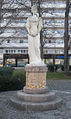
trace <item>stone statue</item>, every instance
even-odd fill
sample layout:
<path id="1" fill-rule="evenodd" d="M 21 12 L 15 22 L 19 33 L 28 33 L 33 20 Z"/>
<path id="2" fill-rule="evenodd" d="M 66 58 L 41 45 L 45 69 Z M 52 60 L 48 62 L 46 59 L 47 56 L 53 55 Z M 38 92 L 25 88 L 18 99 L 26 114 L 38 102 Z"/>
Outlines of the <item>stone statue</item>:
<path id="1" fill-rule="evenodd" d="M 42 24 L 42 20 L 39 16 L 38 18 L 37 11 L 37 6 L 35 5 L 33 5 L 31 9 L 31 11 L 33 15 L 27 19 L 27 23 L 26 26 L 28 33 L 28 50 L 30 62 L 30 65 L 35 66 L 44 65 L 43 61 L 41 60 L 40 53 L 40 32 L 43 26 Z"/>

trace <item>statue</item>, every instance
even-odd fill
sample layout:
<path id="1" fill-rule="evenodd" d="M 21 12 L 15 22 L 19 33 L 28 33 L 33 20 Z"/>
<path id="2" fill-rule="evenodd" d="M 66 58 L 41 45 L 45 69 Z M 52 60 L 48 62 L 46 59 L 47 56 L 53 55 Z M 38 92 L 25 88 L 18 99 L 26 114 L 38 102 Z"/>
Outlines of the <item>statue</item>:
<path id="1" fill-rule="evenodd" d="M 44 65 L 43 61 L 41 60 L 40 53 L 40 32 L 43 26 L 42 24 L 42 20 L 39 16 L 38 18 L 37 11 L 37 6 L 35 5 L 33 5 L 31 9 L 31 11 L 33 15 L 27 19 L 27 23 L 26 26 L 28 33 L 28 50 L 30 62 L 29 66 L 30 65 L 35 66 L 39 66 Z"/>

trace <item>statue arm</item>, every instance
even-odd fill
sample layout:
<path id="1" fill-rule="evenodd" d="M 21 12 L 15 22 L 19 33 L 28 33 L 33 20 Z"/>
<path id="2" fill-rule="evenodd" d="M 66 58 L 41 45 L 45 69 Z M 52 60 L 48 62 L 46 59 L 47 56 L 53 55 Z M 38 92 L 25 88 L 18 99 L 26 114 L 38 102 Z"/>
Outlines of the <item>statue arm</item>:
<path id="1" fill-rule="evenodd" d="M 39 18 L 39 33 L 43 27 L 42 18 Z"/>
<path id="2" fill-rule="evenodd" d="M 27 20 L 26 27 L 29 34 L 30 30 L 30 23 L 28 18 Z"/>

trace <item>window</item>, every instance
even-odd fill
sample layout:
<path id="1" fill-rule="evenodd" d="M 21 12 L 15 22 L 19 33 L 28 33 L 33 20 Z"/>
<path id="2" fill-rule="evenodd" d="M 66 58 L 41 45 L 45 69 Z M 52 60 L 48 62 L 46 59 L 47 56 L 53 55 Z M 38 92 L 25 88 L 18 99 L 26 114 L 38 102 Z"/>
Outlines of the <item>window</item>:
<path id="1" fill-rule="evenodd" d="M 24 40 L 24 43 L 28 43 L 28 40 Z"/>
<path id="2" fill-rule="evenodd" d="M 60 54 L 64 54 L 64 50 L 60 50 Z"/>
<path id="3" fill-rule="evenodd" d="M 10 49 L 9 52 L 10 54 Z"/>
<path id="4" fill-rule="evenodd" d="M 16 52 L 14 49 L 14 54 Z"/>
<path id="5" fill-rule="evenodd" d="M 25 50 L 25 54 L 28 54 L 28 50 Z"/>
<path id="6" fill-rule="evenodd" d="M 62 10 L 58 10 L 57 13 L 64 13 L 64 11 Z"/>
<path id="7" fill-rule="evenodd" d="M 19 32 L 22 34 L 26 35 L 27 31 L 26 33 L 26 30 L 20 30 Z"/>
<path id="8" fill-rule="evenodd" d="M 8 50 L 5 51 L 7 55 L 8 51 Z"/>
<path id="9" fill-rule="evenodd" d="M 7 43 L 10 43 L 10 40 L 7 40 Z"/>
<path id="10" fill-rule="evenodd" d="M 23 53 L 22 49 L 21 52 L 22 53 Z"/>
<path id="11" fill-rule="evenodd" d="M 18 50 L 18 54 L 19 53 L 22 51 Z"/>
<path id="12" fill-rule="evenodd" d="M 62 30 L 57 30 L 58 35 L 59 34 L 63 34 L 65 32 Z"/>
<path id="13" fill-rule="evenodd" d="M 23 40 L 20 40 L 20 43 L 23 43 Z"/>
<path id="14" fill-rule="evenodd" d="M 49 40 L 49 43 L 51 43 L 51 40 Z"/>
<path id="15" fill-rule="evenodd" d="M 25 54 L 25 50 L 23 50 L 24 55 Z"/>
<path id="16" fill-rule="evenodd" d="M 13 53 L 13 50 L 11 50 L 11 53 Z"/>

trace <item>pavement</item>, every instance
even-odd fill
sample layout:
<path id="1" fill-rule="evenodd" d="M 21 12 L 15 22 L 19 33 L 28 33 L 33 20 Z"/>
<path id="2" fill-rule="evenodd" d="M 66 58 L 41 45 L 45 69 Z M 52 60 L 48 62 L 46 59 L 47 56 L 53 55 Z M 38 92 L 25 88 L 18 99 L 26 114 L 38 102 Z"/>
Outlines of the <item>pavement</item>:
<path id="1" fill-rule="evenodd" d="M 67 91 L 71 90 L 71 80 L 47 80 L 47 85 L 50 90 L 54 90 Z"/>
<path id="2" fill-rule="evenodd" d="M 59 96 L 63 99 L 63 103 L 61 107 L 56 110 L 45 111 L 41 112 L 35 112 L 25 111 L 19 110 L 13 107 L 13 105 L 11 105 L 9 99 L 11 98 L 9 97 L 15 96 L 17 91 L 10 91 L 4 92 L 0 92 L 0 119 L 71 119 L 71 80 L 48 80 L 47 83 L 49 90 L 53 90 L 55 91 L 57 96 Z"/>

